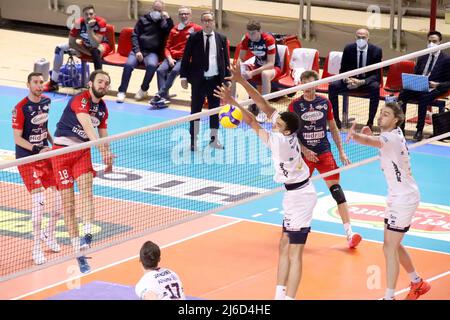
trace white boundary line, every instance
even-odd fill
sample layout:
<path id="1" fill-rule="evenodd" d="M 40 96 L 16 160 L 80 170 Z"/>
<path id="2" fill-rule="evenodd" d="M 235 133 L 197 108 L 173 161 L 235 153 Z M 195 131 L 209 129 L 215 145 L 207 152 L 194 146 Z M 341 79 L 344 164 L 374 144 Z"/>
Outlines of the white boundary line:
<path id="1" fill-rule="evenodd" d="M 26 297 L 40 292 L 63 284 L 72 281 L 83 278 L 98 272 L 115 266 L 137 258 L 140 256 L 138 255 L 133 255 L 133 256 L 111 263 L 99 268 L 94 270 L 87 274 L 81 274 L 75 277 L 69 278 L 65 280 L 56 283 L 33 291 L 10 299 L 11 300 L 18 300 Z M 166 248 L 177 244 L 194 238 L 208 233 L 222 229 L 241 222 L 240 219 L 231 218 L 235 221 L 232 221 L 223 225 L 206 230 L 192 235 L 175 241 L 160 247 L 162 248 Z"/>

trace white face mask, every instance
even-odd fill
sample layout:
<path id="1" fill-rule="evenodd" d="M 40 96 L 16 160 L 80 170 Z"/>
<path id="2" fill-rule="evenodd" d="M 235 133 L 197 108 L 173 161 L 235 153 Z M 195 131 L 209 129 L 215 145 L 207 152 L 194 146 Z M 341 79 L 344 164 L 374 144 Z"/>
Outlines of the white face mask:
<path id="1" fill-rule="evenodd" d="M 431 42 L 427 44 L 427 48 L 433 48 L 437 46 L 439 46 L 435 43 Z"/>
<path id="2" fill-rule="evenodd" d="M 185 28 L 185 24 L 181 22 L 180 22 L 177 27 L 177 29 L 181 31 L 182 30 Z"/>
<path id="3" fill-rule="evenodd" d="M 162 16 L 161 12 L 157 11 L 152 11 L 150 14 L 151 17 L 155 22 L 160 20 Z"/>
<path id="4" fill-rule="evenodd" d="M 358 48 L 361 49 L 365 48 L 367 45 L 367 40 L 365 39 L 357 39 L 356 42 Z"/>

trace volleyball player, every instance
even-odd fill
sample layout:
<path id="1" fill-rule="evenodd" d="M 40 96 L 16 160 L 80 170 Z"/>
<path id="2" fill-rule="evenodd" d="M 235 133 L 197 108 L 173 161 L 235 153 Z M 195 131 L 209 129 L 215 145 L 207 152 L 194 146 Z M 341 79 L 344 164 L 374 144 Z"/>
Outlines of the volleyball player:
<path id="1" fill-rule="evenodd" d="M 34 243 L 32 253 L 32 258 L 35 264 L 39 265 L 45 263 L 46 259 L 41 247 L 41 240 L 54 252 L 58 252 L 61 250 L 56 240 L 55 231 L 57 221 L 61 212 L 61 200 L 59 192 L 56 189 L 56 183 L 54 178 L 50 159 L 45 159 L 18 166 L 18 170 L 27 189 L 31 193 L 32 203 L 31 218 L 32 222 Z M 48 129 L 48 118 L 51 102 L 50 98 L 42 95 L 44 82 L 43 74 L 34 72 L 28 75 L 27 82 L 27 86 L 29 90 L 28 96 L 22 99 L 14 108 L 12 113 L 12 125 L 14 133 L 14 137 L 16 154 L 17 159 L 41 153 L 51 150 L 48 143 L 53 141 Z M 42 219 L 44 211 L 45 197 L 44 191 L 48 188 L 54 189 L 55 194 L 54 207 L 49 216 L 49 221 L 45 230 L 42 230 Z"/>
<path id="2" fill-rule="evenodd" d="M 64 217 L 73 248 L 77 256 L 79 266 L 82 273 L 87 273 L 91 270 L 85 256 L 79 254 L 81 248 L 90 246 L 92 239 L 92 225 L 94 217 L 93 188 L 93 180 L 95 173 L 92 164 L 90 147 L 51 158 L 58 188 L 61 192 L 64 211 Z M 107 136 L 107 124 L 108 112 L 105 102 L 101 99 L 108 91 L 110 84 L 110 77 L 105 71 L 97 70 L 91 73 L 89 80 L 89 89 L 71 98 L 63 112 L 60 120 L 57 124 L 54 140 L 54 150 L 90 141 L 96 140 Z M 84 236 L 80 238 L 75 210 L 74 181 L 78 183 L 83 210 L 81 214 L 84 223 L 83 228 Z M 113 157 L 108 144 L 98 146 L 105 166 L 104 173 L 112 172 Z M 98 137 L 95 131 L 95 127 L 98 131 Z"/>
<path id="3" fill-rule="evenodd" d="M 330 102 L 326 97 L 316 94 L 315 87 L 304 90 L 303 95 L 291 102 L 288 108 L 289 111 L 299 114 L 301 125 L 298 134 L 304 156 L 304 161 L 308 165 L 311 175 L 316 168 L 321 173 L 325 173 L 334 170 L 338 168 L 331 149 L 330 143 L 327 136 L 327 126 L 330 130 L 331 134 L 338 150 L 341 162 L 345 165 L 351 164 L 345 153 L 343 148 L 339 130 L 334 119 L 332 107 Z M 352 231 L 348 207 L 344 192 L 340 184 L 340 175 L 337 173 L 330 176 L 323 178 L 333 198 L 337 204 L 338 212 L 341 218 L 344 228 L 349 248 L 355 248 L 360 242 L 362 238 L 359 234 Z M 304 84 L 318 80 L 319 76 L 316 72 L 311 70 L 303 72 L 301 76 L 301 82 Z"/>
<path id="4" fill-rule="evenodd" d="M 144 274 L 135 287 L 135 292 L 138 297 L 143 300 L 185 300 L 185 297 L 183 285 L 178 275 L 173 271 L 167 268 L 158 267 L 161 258 L 161 254 L 159 246 L 151 241 L 146 241 L 140 249 L 140 261 L 144 270 Z"/>
<path id="5" fill-rule="evenodd" d="M 243 119 L 258 135 L 267 146 L 271 149 L 275 172 L 274 180 L 279 183 L 283 183 L 287 191 L 284 195 L 283 202 L 284 217 L 280 242 L 277 282 L 275 299 L 294 300 L 300 282 L 302 271 L 302 259 L 303 251 L 310 229 L 313 211 L 317 198 L 315 189 L 309 178 L 309 170 L 302 158 L 300 147 L 296 133 L 299 126 L 299 119 L 296 113 L 290 112 L 279 113 L 263 98 L 260 93 L 247 82 L 240 73 L 240 65 L 239 60 L 236 65 L 230 67 L 232 76 L 226 79 L 241 84 L 256 104 L 272 123 L 272 131 L 268 132 L 261 127 L 253 114 L 245 109 L 232 97 L 230 88 L 224 85 L 215 91 L 216 96 L 222 99 L 224 103 L 231 104 L 240 108 L 243 114 Z"/>
<path id="6" fill-rule="evenodd" d="M 386 300 L 394 299 L 395 289 L 399 272 L 399 263 L 407 272 L 411 281 L 410 290 L 406 298 L 408 300 L 415 300 L 430 290 L 431 286 L 417 274 L 411 258 L 405 248 L 401 243 L 405 234 L 409 230 L 411 222 L 420 201 L 420 195 L 418 187 L 411 173 L 409 152 L 402 131 L 399 126 L 403 123 L 405 116 L 400 106 L 396 103 L 386 103 L 382 109 L 378 118 L 378 125 L 381 130 L 380 136 L 373 136 L 371 129 L 367 126 L 363 127 L 360 133 L 356 133 L 354 122 L 348 134 L 347 141 L 351 139 L 360 144 L 380 148 L 380 156 L 381 168 L 384 174 L 388 187 L 387 206 L 385 212 L 384 244 L 383 249 L 386 262 L 386 273 L 387 287 L 385 295 Z"/>

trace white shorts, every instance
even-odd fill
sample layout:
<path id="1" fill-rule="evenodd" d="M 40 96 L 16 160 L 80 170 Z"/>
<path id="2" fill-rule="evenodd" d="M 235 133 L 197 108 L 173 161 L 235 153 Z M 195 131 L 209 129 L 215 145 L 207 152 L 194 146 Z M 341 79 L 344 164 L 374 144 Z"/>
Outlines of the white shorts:
<path id="1" fill-rule="evenodd" d="M 385 211 L 385 223 L 388 230 L 399 232 L 407 232 L 410 227 L 412 219 L 418 207 L 420 202 L 420 197 L 414 193 L 409 195 L 403 196 L 396 198 L 392 198 L 388 199 L 387 204 Z"/>
<path id="2" fill-rule="evenodd" d="M 284 195 L 283 202 L 284 218 L 283 225 L 286 231 L 298 231 L 304 228 L 310 227 L 313 215 L 313 211 L 317 201 L 317 194 L 314 185 L 310 182 L 302 188 L 293 190 L 286 191 Z"/>

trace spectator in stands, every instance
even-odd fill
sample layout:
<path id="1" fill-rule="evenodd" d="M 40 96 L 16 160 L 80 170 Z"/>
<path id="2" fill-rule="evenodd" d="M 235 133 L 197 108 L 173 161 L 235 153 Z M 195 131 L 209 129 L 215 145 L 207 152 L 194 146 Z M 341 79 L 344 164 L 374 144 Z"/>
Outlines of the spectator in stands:
<path id="1" fill-rule="evenodd" d="M 159 64 L 159 56 L 163 51 L 165 42 L 170 31 L 173 26 L 173 22 L 168 13 L 164 9 L 164 2 L 158 0 L 153 3 L 152 10 L 140 18 L 136 24 L 132 36 L 133 48 L 124 67 L 120 86 L 118 90 L 117 101 L 121 103 L 124 101 L 132 72 L 138 64 L 144 62 L 146 68 L 145 75 L 140 88 L 135 97 L 136 101 L 144 98 L 149 88 L 150 83 Z"/>
<path id="2" fill-rule="evenodd" d="M 64 54 L 70 52 L 75 55 L 79 56 L 83 55 L 92 57 L 95 69 L 102 69 L 102 57 L 110 52 L 112 48 L 110 46 L 106 37 L 106 30 L 107 23 L 105 19 L 96 15 L 95 10 L 93 5 L 87 5 L 82 10 L 83 17 L 75 21 L 69 35 L 68 43 L 56 46 L 52 73 L 50 81 L 45 84 L 44 91 L 58 91 L 58 79 L 64 58 Z"/>
<path id="3" fill-rule="evenodd" d="M 218 108 L 220 105 L 220 99 L 214 96 L 214 89 L 219 86 L 224 82 L 226 77 L 230 74 L 228 68 L 230 64 L 228 50 L 227 39 L 224 35 L 214 31 L 214 14 L 209 11 L 201 13 L 201 23 L 204 30 L 192 34 L 187 41 L 181 64 L 180 74 L 182 89 L 188 89 L 188 82 L 191 83 L 191 114 L 201 112 L 206 96 L 209 104 L 209 109 Z M 218 133 L 219 123 L 218 114 L 210 116 L 210 133 L 211 139 L 209 143 L 210 147 L 218 149 L 224 149 L 218 139 Z M 191 146 L 190 147 L 191 151 L 197 151 L 197 139 L 200 120 L 190 121 Z"/>
<path id="4" fill-rule="evenodd" d="M 168 103 L 168 92 L 177 76 L 178 76 L 180 72 L 181 62 L 186 44 L 187 40 L 192 33 L 200 31 L 202 27 L 192 22 L 192 12 L 190 8 L 184 6 L 179 8 L 178 12 L 179 20 L 180 22 L 171 29 L 165 48 L 165 59 L 157 70 L 158 88 L 158 92 L 152 99 L 151 104 L 157 105 L 159 103 Z"/>
<path id="5" fill-rule="evenodd" d="M 334 118 L 339 129 L 341 126 L 339 115 L 338 95 L 347 92 L 359 92 L 366 93 L 370 96 L 369 115 L 367 125 L 372 128 L 374 119 L 376 115 L 380 97 L 379 89 L 381 78 L 380 70 L 374 70 L 369 72 L 364 73 L 330 83 L 329 90 L 329 98 L 333 107 Z M 341 64 L 340 73 L 342 73 L 361 68 L 381 62 L 382 58 L 382 49 L 369 43 L 369 31 L 366 29 L 358 29 L 356 32 L 356 39 L 355 43 L 348 44 L 344 49 Z"/>
<path id="6" fill-rule="evenodd" d="M 254 62 L 241 63 L 242 73 L 245 79 L 255 81 L 258 85 L 258 89 L 262 95 L 271 93 L 271 81 L 281 74 L 281 64 L 277 51 L 275 38 L 270 34 L 265 32 L 261 32 L 261 23 L 255 20 L 250 20 L 247 25 L 247 32 L 244 36 L 241 42 L 241 50 L 239 56 L 239 60 L 243 62 L 249 50 L 255 57 Z M 265 122 L 267 119 L 264 113 L 259 111 L 258 107 L 254 104 L 249 107 L 249 109 L 257 118 L 258 122 Z"/>
<path id="7" fill-rule="evenodd" d="M 414 136 L 414 140 L 419 141 L 423 139 L 423 129 L 425 124 L 426 112 L 427 108 L 435 99 L 449 90 L 450 86 L 450 57 L 440 50 L 418 57 L 417 62 L 415 66 L 414 73 L 420 75 L 429 76 L 429 86 L 432 91 L 426 92 L 414 91 L 405 89 L 401 91 L 398 99 L 401 103 L 404 114 L 406 114 L 407 102 L 413 100 L 418 102 L 418 118 L 416 126 L 417 130 Z M 428 48 L 434 47 L 441 44 L 442 36 L 440 32 L 436 31 L 432 31 L 427 34 L 428 44 Z M 405 124 L 403 123 L 401 127 L 404 132 Z"/>

